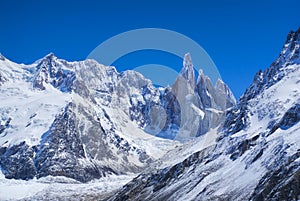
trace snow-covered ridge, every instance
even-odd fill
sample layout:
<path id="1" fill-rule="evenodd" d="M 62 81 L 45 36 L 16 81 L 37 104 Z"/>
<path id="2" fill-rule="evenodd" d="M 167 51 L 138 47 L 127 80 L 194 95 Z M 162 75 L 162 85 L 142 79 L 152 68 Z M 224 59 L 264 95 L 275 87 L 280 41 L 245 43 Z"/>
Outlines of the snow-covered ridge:
<path id="1" fill-rule="evenodd" d="M 247 127 L 249 120 L 248 116 L 246 114 L 249 110 L 255 103 L 251 104 L 253 105 L 247 104 L 249 100 L 253 99 L 252 102 L 263 97 L 258 97 L 258 95 L 264 95 L 263 91 L 271 87 L 277 83 L 282 79 L 289 79 L 290 75 L 294 72 L 298 70 L 298 65 L 300 62 L 300 56 L 299 52 L 300 44 L 300 27 L 296 32 L 292 31 L 289 33 L 283 48 L 278 57 L 271 65 L 270 67 L 263 71 L 260 70 L 255 76 L 252 84 L 248 87 L 243 95 L 242 95 L 235 108 L 228 113 L 227 116 L 230 116 L 225 123 L 225 127 L 229 129 L 229 133 L 237 132 Z M 284 85 L 281 94 L 286 94 L 287 89 Z M 297 86 L 295 86 L 295 90 L 297 91 Z M 296 85 L 299 83 L 296 80 Z"/>

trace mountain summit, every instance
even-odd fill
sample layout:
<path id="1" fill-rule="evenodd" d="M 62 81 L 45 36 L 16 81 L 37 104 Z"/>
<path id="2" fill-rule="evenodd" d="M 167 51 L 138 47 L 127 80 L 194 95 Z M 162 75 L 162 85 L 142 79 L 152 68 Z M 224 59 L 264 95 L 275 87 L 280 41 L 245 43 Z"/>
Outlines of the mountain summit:
<path id="1" fill-rule="evenodd" d="M 192 59 L 190 53 L 188 53 L 184 55 L 183 66 L 183 67 L 180 73 L 183 77 L 185 79 L 190 83 L 191 89 L 195 89 L 195 84 L 196 86 L 195 81 L 196 81 L 195 78 L 194 65 L 193 67 Z"/>

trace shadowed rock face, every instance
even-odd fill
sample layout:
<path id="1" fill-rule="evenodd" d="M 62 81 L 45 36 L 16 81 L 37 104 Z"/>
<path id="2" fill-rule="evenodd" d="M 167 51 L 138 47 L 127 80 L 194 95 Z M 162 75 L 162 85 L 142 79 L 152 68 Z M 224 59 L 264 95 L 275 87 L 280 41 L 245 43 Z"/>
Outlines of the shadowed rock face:
<path id="1" fill-rule="evenodd" d="M 81 141 L 76 118 L 72 110 L 72 105 L 69 105 L 64 113 L 56 118 L 49 131 L 44 134 L 40 148 L 36 155 L 35 159 L 35 163 L 37 170 L 37 178 L 49 175 L 58 176 L 65 176 L 84 182 L 91 180 L 94 178 L 99 178 L 107 172 L 99 169 L 94 164 L 87 160 L 87 158 L 85 155 L 82 141 Z"/>
<path id="2" fill-rule="evenodd" d="M 300 165 L 299 160 L 297 161 L 300 157 L 300 149 L 298 152 L 284 160 L 283 164 L 268 172 L 260 181 L 251 197 L 252 200 L 262 201 L 263 200 L 298 200 L 300 195 Z"/>
<path id="3" fill-rule="evenodd" d="M 274 133 L 279 128 L 283 130 L 286 130 L 295 125 L 300 121 L 300 104 L 296 104 L 296 105 L 290 108 L 281 119 L 278 123 L 275 123 L 275 125 L 270 124 L 270 134 Z"/>
<path id="4" fill-rule="evenodd" d="M 27 180 L 32 179 L 35 177 L 36 173 L 36 169 L 34 163 L 34 159 L 33 161 L 35 150 L 36 152 L 36 147 L 30 147 L 24 142 L 21 143 L 13 146 L 8 149 L 4 147 L 0 147 L 0 163 L 2 170 L 2 171 L 5 175 L 6 178 L 13 179 L 20 179 Z"/>
<path id="5" fill-rule="evenodd" d="M 300 120 L 300 104 L 296 104 L 296 105 L 289 109 L 282 118 L 280 122 L 279 123 L 280 128 L 283 129 L 287 129 L 293 126 L 299 122 Z"/>
<path id="6" fill-rule="evenodd" d="M 211 159 L 208 155 L 213 153 L 215 147 L 211 147 L 195 153 L 183 161 L 171 167 L 169 167 L 149 173 L 141 174 L 123 187 L 120 191 L 109 199 L 110 200 L 118 201 L 125 200 L 173 200 L 172 195 L 179 193 L 180 189 L 191 186 L 195 186 L 203 180 L 207 176 L 212 172 L 215 171 L 213 168 L 206 170 L 195 177 L 193 181 L 189 181 L 182 183 L 178 183 L 175 188 L 168 189 L 168 191 L 164 193 L 164 188 L 168 188 L 169 183 L 176 183 L 181 180 L 181 178 L 194 174 L 194 172 L 197 166 L 204 162 L 208 163 Z"/>
<path id="7" fill-rule="evenodd" d="M 5 82 L 8 80 L 0 71 L 0 86 Z"/>
<path id="8" fill-rule="evenodd" d="M 89 109 L 79 104 L 70 103 L 65 109 L 63 113 L 57 116 L 51 127 L 42 137 L 39 147 L 30 147 L 25 142 L 8 148 L 4 147 L 0 148 L 1 168 L 6 178 L 23 179 L 27 180 L 36 177 L 38 178 L 50 175 L 55 176 L 64 176 L 75 179 L 81 182 L 85 182 L 105 176 L 113 174 L 134 173 L 140 172 L 143 167 L 129 162 L 130 154 L 135 153 L 139 155 L 139 160 L 143 163 L 151 163 L 151 158 L 145 152 L 145 151 L 132 146 L 125 140 L 114 134 L 113 130 L 104 130 L 99 121 L 95 120 Z M 118 159 L 112 151 L 117 148 L 118 150 Z"/>

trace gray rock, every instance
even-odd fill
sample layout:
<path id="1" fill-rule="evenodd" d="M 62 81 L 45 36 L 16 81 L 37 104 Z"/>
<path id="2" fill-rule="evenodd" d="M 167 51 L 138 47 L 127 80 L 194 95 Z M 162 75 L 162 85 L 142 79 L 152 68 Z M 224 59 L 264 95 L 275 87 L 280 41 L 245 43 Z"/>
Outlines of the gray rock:
<path id="1" fill-rule="evenodd" d="M 6 178 L 11 179 L 20 179 L 27 180 L 32 179 L 34 178 L 36 174 L 36 170 L 33 159 L 35 151 L 35 147 L 30 147 L 24 142 L 21 143 L 7 148 L 8 147 L 1 147 L 0 150 L 0 164 L 2 171 Z"/>

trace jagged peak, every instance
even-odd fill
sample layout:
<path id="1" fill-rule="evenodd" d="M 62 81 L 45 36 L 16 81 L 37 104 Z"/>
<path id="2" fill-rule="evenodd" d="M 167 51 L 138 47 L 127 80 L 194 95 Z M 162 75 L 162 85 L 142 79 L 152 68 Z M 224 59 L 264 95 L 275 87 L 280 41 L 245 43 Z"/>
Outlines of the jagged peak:
<path id="1" fill-rule="evenodd" d="M 218 89 L 224 87 L 225 88 L 229 88 L 227 85 L 222 79 L 218 78 L 217 83 L 216 81 L 215 88 Z"/>
<path id="2" fill-rule="evenodd" d="M 197 84 L 198 85 L 202 83 L 202 84 L 211 83 L 212 86 L 212 82 L 210 78 L 206 75 L 204 73 L 203 69 L 199 69 L 198 73 Z"/>
<path id="3" fill-rule="evenodd" d="M 222 80 L 219 78 L 218 77 L 216 84 L 216 85 L 223 84 L 221 85 L 226 84 L 222 81 L 224 80 Z"/>
<path id="4" fill-rule="evenodd" d="M 273 64 L 274 65 L 281 65 L 281 64 L 286 62 L 293 63 L 300 63 L 300 27 L 295 31 L 290 31 L 288 35 L 282 50 L 278 58 Z"/>
<path id="5" fill-rule="evenodd" d="M 50 53 L 46 55 L 42 58 L 36 61 L 35 63 L 37 64 L 36 68 L 39 69 L 42 67 L 50 68 L 48 67 L 53 66 L 53 64 L 56 65 L 55 63 L 57 63 L 58 59 L 54 54 L 55 53 L 50 52 L 52 53 Z"/>
<path id="6" fill-rule="evenodd" d="M 226 90 L 227 87 L 228 89 L 228 87 L 219 77 L 215 85 L 215 89 L 218 90 Z"/>
<path id="7" fill-rule="evenodd" d="M 198 74 L 197 85 L 201 84 L 208 85 L 209 85 L 213 86 L 211 79 L 206 75 L 204 73 L 202 69 L 199 69 Z M 229 89 L 229 87 L 227 85 L 222 79 L 218 78 L 218 79 L 214 87 L 215 89 L 219 89 L 223 88 L 225 89 Z"/>
<path id="8" fill-rule="evenodd" d="M 50 52 L 50 53 L 43 57 L 42 60 L 42 61 L 45 60 L 49 60 L 47 61 L 51 60 L 49 61 L 55 60 L 58 58 L 53 54 L 55 53 Z"/>
<path id="9" fill-rule="evenodd" d="M 38 68 L 39 68 L 39 67 L 41 64 L 50 63 L 59 59 L 53 54 L 55 53 L 50 52 L 52 53 L 50 53 L 39 59 L 34 62 L 34 64 L 36 64 Z"/>
<path id="10" fill-rule="evenodd" d="M 239 102 L 244 102 L 249 100 L 255 97 L 265 89 L 270 87 L 282 79 L 286 74 L 290 70 L 282 70 L 290 65 L 295 64 L 300 64 L 300 27 L 295 31 L 290 31 L 283 47 L 278 58 L 271 64 L 269 68 L 265 69 L 264 71 L 260 70 L 257 72 L 252 83 L 246 90 L 244 94 L 240 98 Z"/>
<path id="11" fill-rule="evenodd" d="M 300 27 L 295 31 L 291 30 L 288 35 L 285 43 L 287 43 L 285 44 L 289 43 L 293 41 L 297 41 L 300 42 Z"/>
<path id="12" fill-rule="evenodd" d="M 227 96 L 228 97 L 229 97 L 232 102 L 232 105 L 235 105 L 236 103 L 236 99 L 232 92 L 228 86 L 222 79 L 218 78 L 217 83 L 216 81 L 215 89 L 221 91 L 223 91 Z"/>
<path id="13" fill-rule="evenodd" d="M 192 69 L 193 67 L 193 65 L 190 53 L 186 53 L 184 56 L 183 63 L 183 67 L 188 69 Z"/>
<path id="14" fill-rule="evenodd" d="M 204 72 L 203 69 L 200 68 L 198 71 L 198 78 L 201 77 L 207 77 Z"/>
<path id="15" fill-rule="evenodd" d="M 191 81 L 196 78 L 195 77 L 194 69 L 190 53 L 186 53 L 184 56 L 183 63 L 183 68 L 181 70 L 181 75 L 186 79 L 190 81 Z"/>
<path id="16" fill-rule="evenodd" d="M 200 76 L 204 76 L 204 74 L 203 69 L 199 69 L 198 74 L 198 78 Z"/>
<path id="17" fill-rule="evenodd" d="M 182 77 L 191 85 L 192 89 L 195 89 L 196 84 L 195 75 L 194 67 L 192 61 L 190 53 L 186 53 L 184 56 L 183 63 L 183 67 L 180 72 L 180 76 Z"/>

